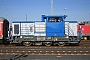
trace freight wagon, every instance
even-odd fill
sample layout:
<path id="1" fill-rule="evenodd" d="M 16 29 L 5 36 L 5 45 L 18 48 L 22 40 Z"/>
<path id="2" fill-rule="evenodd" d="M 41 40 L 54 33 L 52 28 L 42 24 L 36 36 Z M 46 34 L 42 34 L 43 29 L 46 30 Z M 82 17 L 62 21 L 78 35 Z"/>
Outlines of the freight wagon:
<path id="1" fill-rule="evenodd" d="M 42 21 L 36 21 L 38 22 L 34 21 L 36 22 L 30 21 L 19 21 L 15 22 L 17 21 L 12 22 L 12 39 L 11 43 L 18 43 L 26 46 L 35 45 L 44 45 L 48 46 L 53 45 L 59 45 L 59 46 L 71 44 L 78 44 L 80 43 L 80 39 L 74 37 L 74 36 L 78 36 L 77 33 L 77 23 L 73 22 L 75 23 L 68 21 L 70 22 L 65 22 L 65 18 L 67 17 L 66 15 L 62 16 L 50 16 L 42 15 Z M 74 26 L 74 27 L 72 26 L 73 24 Z"/>
<path id="2" fill-rule="evenodd" d="M 2 17 L 0 17 L 0 43 L 6 43 L 6 42 L 8 38 L 8 33 L 9 25 L 9 21 L 6 19 Z"/>
<path id="3" fill-rule="evenodd" d="M 81 30 L 82 34 L 82 39 L 85 40 L 90 40 L 90 24 L 82 24 L 82 23 L 78 25 L 78 30 L 81 25 L 82 28 L 82 32 Z"/>

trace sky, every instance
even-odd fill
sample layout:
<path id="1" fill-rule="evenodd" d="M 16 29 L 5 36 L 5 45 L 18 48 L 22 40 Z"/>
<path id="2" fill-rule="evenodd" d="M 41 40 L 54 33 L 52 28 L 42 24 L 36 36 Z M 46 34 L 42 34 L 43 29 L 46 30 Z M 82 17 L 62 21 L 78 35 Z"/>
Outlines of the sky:
<path id="1" fill-rule="evenodd" d="M 26 14 L 27 16 L 27 20 L 30 21 L 41 21 L 41 15 L 50 15 L 51 11 L 51 0 L 0 0 L 0 17 L 2 17 L 7 18 L 10 22 L 15 21 L 25 21 L 26 19 Z M 53 0 L 53 15 L 62 15 L 66 14 L 68 17 L 67 16 L 66 20 L 70 20 L 74 21 L 72 20 L 76 21 L 74 20 L 79 21 L 86 21 L 90 20 L 90 0 Z M 66 11 L 65 9 L 66 7 Z"/>

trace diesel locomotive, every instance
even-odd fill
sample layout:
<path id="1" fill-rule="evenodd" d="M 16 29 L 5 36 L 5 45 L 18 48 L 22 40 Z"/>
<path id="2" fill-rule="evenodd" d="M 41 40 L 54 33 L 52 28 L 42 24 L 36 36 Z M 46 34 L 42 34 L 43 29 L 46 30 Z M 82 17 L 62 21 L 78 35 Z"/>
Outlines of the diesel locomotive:
<path id="1" fill-rule="evenodd" d="M 72 22 L 68 21 L 65 21 L 65 19 L 67 16 L 68 15 L 56 16 L 52 16 L 42 15 L 42 20 L 40 21 L 13 21 L 12 24 L 12 35 L 10 40 L 11 42 L 9 43 L 16 43 L 21 44 L 26 46 L 35 45 L 47 45 L 45 46 L 57 45 L 61 46 L 71 44 L 75 44 L 79 45 L 80 41 L 80 37 L 81 38 L 79 35 L 81 34 L 78 34 L 77 29 L 77 24 L 79 23 L 75 22 L 73 24 L 73 20 Z M 74 24 L 74 28 L 73 26 Z"/>

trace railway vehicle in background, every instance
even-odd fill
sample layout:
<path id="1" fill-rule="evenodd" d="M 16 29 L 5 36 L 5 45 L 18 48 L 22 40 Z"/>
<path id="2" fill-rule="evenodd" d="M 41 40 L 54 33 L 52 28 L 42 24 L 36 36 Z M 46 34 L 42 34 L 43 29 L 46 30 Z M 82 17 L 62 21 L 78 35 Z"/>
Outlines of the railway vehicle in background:
<path id="1" fill-rule="evenodd" d="M 8 20 L 2 17 L 0 17 L 0 43 L 6 43 L 8 39 L 8 34 L 9 22 Z"/>
<path id="2" fill-rule="evenodd" d="M 68 21 L 69 22 L 65 22 L 65 18 L 67 17 L 66 15 L 60 16 L 50 16 L 42 15 L 42 21 L 33 21 L 35 22 L 31 21 L 16 21 L 12 22 L 12 39 L 11 43 L 18 43 L 26 46 L 35 45 L 44 45 L 48 46 L 53 45 L 59 45 L 59 46 L 71 44 L 78 44 L 80 43 L 80 39 L 74 37 L 74 36 L 78 36 L 76 30 L 77 32 L 77 23 L 74 24 L 75 23 Z M 75 26 L 73 28 L 72 24 L 73 25 Z M 76 31 L 73 31 L 74 30 Z"/>
<path id="3" fill-rule="evenodd" d="M 90 22 L 82 22 L 84 23 L 79 23 L 78 26 L 78 30 L 81 26 L 82 28 L 82 32 L 81 30 L 82 35 L 82 39 L 85 40 L 90 40 Z"/>

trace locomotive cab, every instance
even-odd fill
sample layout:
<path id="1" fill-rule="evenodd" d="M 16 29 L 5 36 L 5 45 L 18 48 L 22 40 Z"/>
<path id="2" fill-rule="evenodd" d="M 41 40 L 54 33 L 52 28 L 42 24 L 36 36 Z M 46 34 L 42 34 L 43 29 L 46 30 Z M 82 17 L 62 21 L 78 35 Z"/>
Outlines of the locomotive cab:
<path id="1" fill-rule="evenodd" d="M 65 36 L 65 32 L 63 31 L 65 31 L 65 27 L 63 26 L 65 26 L 64 21 L 65 23 L 64 19 L 68 16 L 44 16 L 43 14 L 42 19 L 43 20 L 47 20 L 45 21 L 46 23 L 46 36 L 59 36 L 57 37 L 62 36 L 62 37 Z"/>

